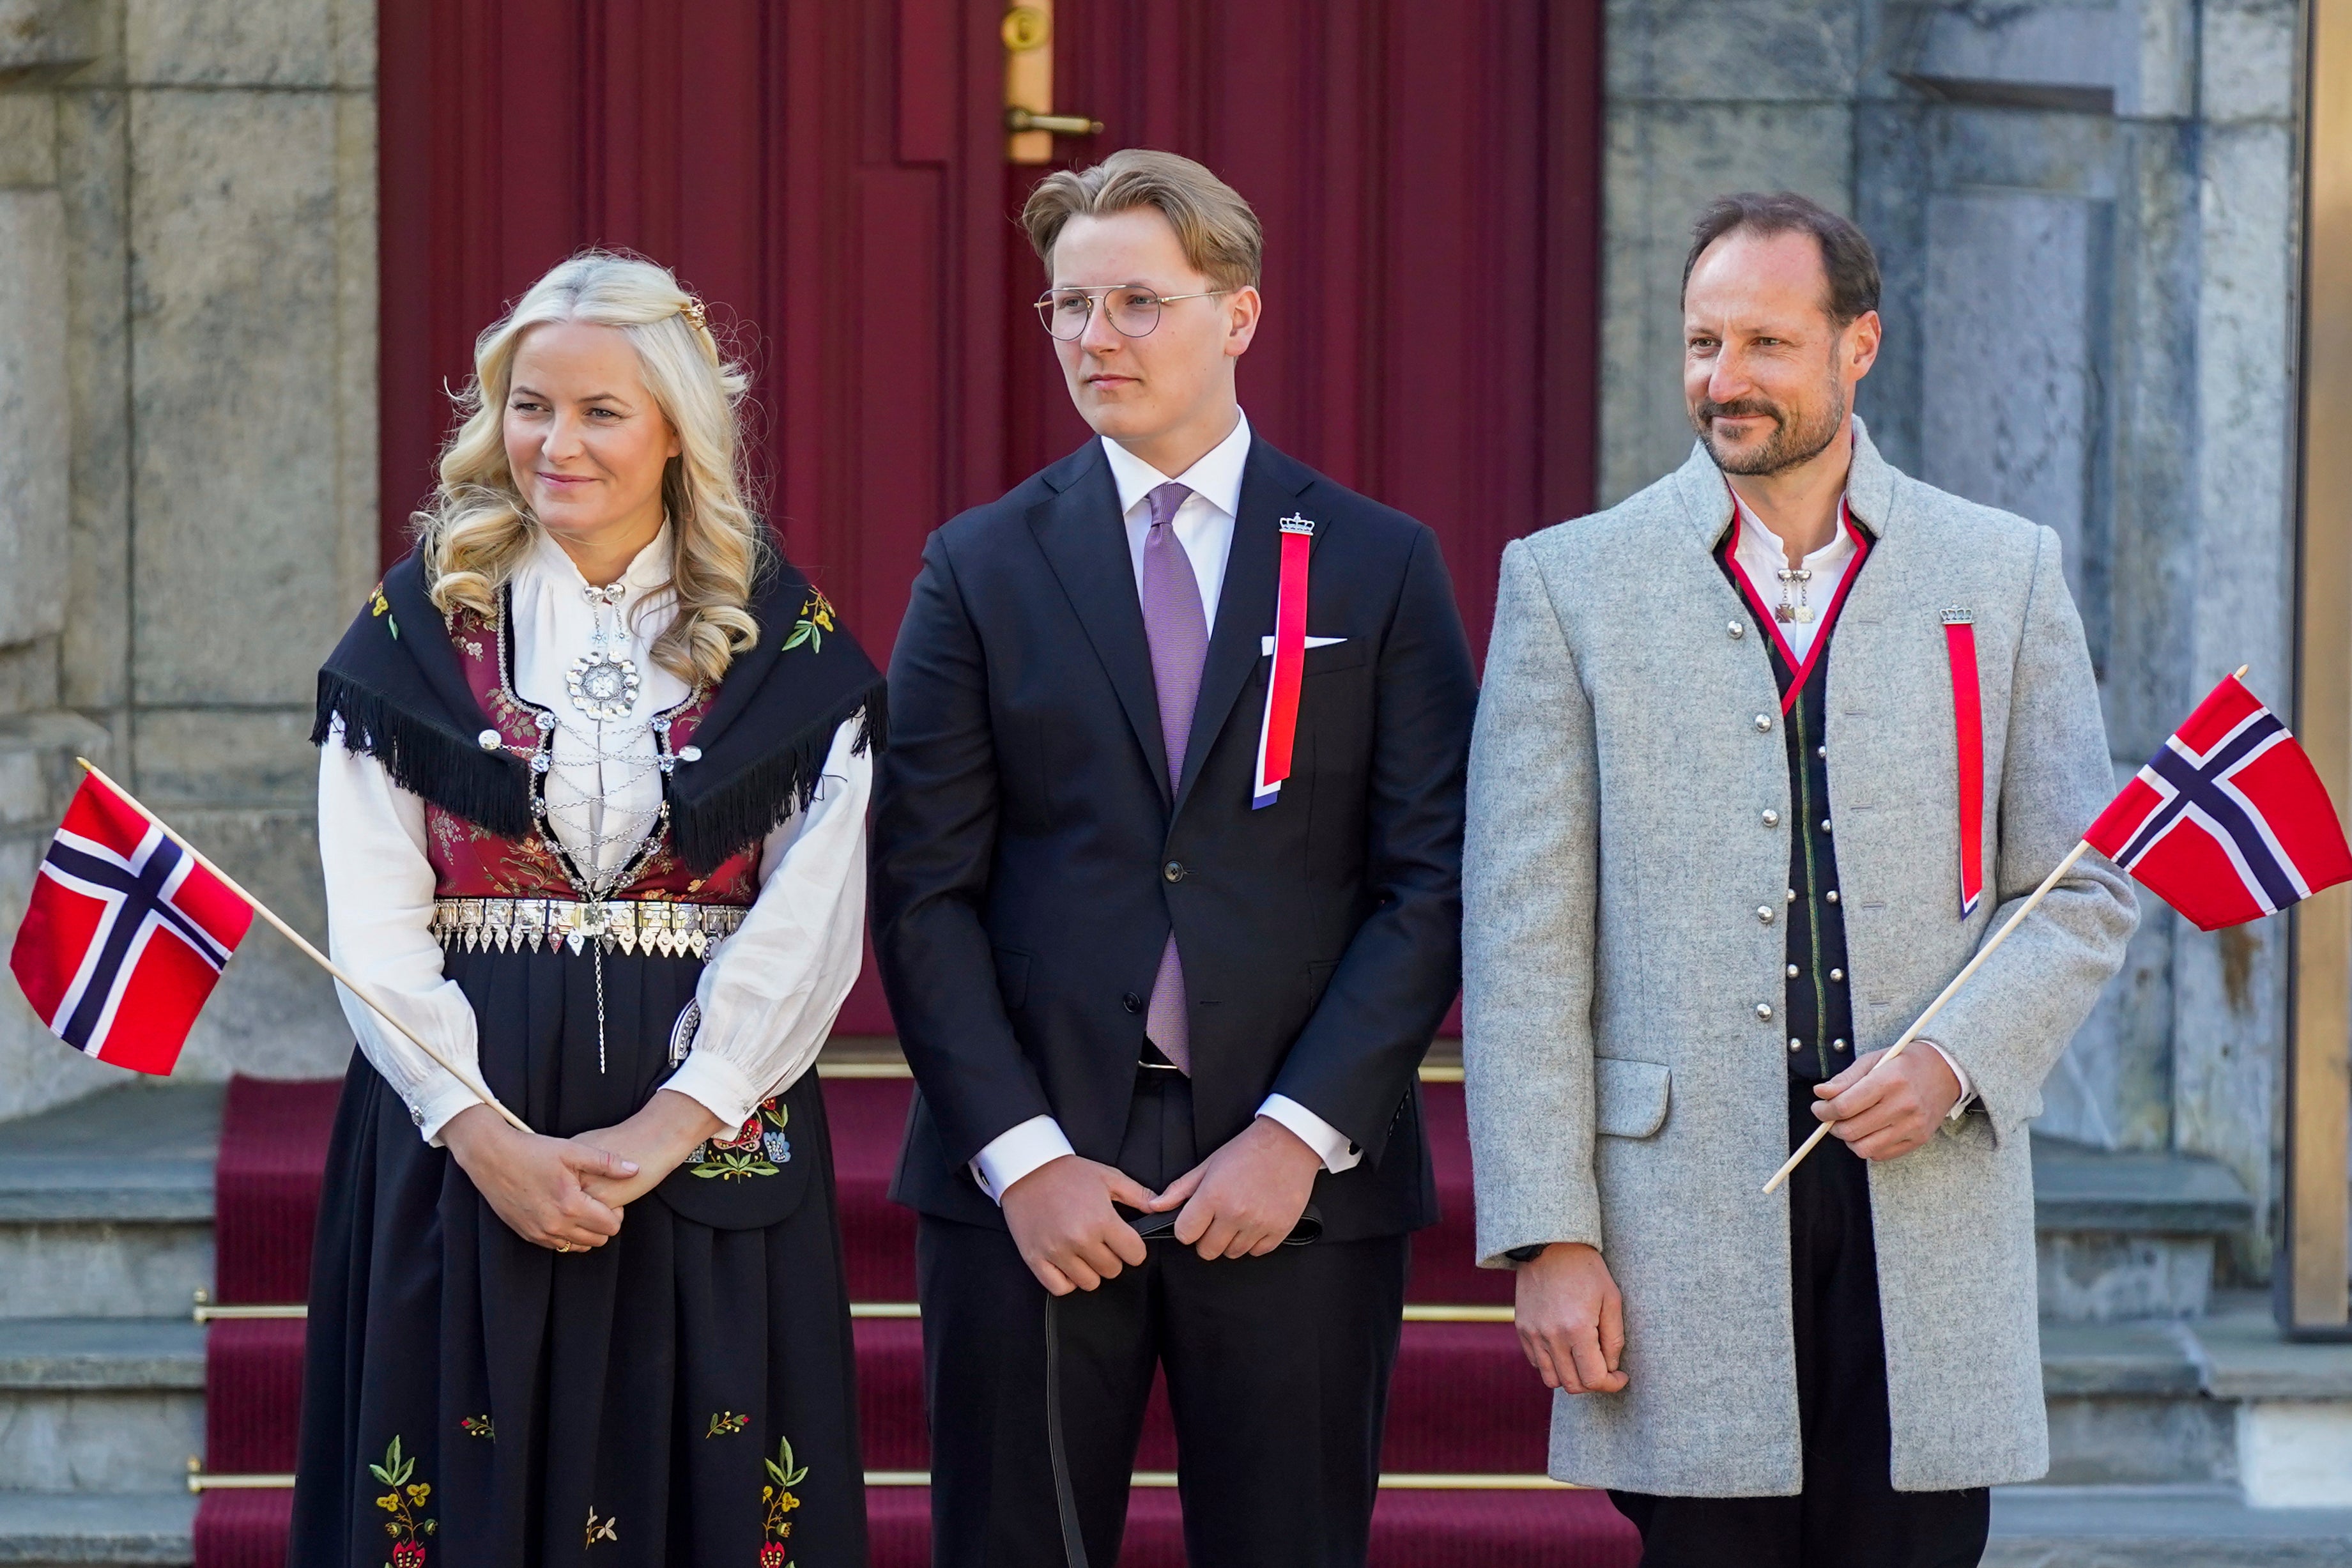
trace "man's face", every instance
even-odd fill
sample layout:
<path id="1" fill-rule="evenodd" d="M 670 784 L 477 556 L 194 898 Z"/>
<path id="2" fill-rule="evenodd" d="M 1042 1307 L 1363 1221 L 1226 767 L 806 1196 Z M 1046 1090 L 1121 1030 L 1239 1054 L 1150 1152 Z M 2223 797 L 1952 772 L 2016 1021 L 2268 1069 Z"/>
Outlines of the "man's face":
<path id="1" fill-rule="evenodd" d="M 1819 243 L 1802 231 L 1762 236 L 1737 230 L 1717 240 L 1700 256 L 1685 292 L 1685 392 L 1691 422 L 1722 470 L 1737 475 L 1772 475 L 1807 462 L 1832 444 L 1845 426 L 1853 386 L 1875 360 L 1880 319 L 1872 311 L 1839 329 L 1827 310 L 1828 284 Z"/>
<path id="2" fill-rule="evenodd" d="M 1188 264 L 1174 229 L 1156 209 L 1146 208 L 1071 219 L 1055 240 L 1050 271 L 1052 289 L 1099 290 L 1128 284 L 1169 300 L 1159 310 L 1157 325 L 1142 336 L 1129 337 L 1113 323 L 1112 311 L 1097 302 L 1077 339 L 1055 343 L 1076 408 L 1098 435 L 1125 441 L 1148 441 L 1233 398 L 1233 361 L 1248 348 L 1258 315 L 1258 292 L 1249 288 L 1212 294 L 1216 286 Z"/>

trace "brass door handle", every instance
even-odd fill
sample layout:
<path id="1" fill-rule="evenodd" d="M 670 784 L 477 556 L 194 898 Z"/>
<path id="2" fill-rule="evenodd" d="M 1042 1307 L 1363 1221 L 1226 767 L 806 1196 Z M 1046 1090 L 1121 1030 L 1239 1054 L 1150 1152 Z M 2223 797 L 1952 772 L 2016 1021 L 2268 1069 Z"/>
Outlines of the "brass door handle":
<path id="1" fill-rule="evenodd" d="M 1105 128 L 1102 121 L 1083 116 L 1036 113 L 1019 106 L 1008 106 L 1004 112 L 1003 122 L 1008 132 L 1016 134 L 1032 132 L 1067 136 L 1090 136 L 1101 134 Z"/>

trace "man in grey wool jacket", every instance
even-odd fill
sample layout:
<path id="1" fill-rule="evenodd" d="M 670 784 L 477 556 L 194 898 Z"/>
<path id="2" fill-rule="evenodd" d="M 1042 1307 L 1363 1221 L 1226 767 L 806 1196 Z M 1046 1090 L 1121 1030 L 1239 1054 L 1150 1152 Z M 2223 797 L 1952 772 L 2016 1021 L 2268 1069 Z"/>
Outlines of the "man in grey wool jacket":
<path id="1" fill-rule="evenodd" d="M 1936 1019 L 1928 1037 L 1874 1074 L 1874 1061 L 2074 845 L 2113 783 L 2093 672 L 2052 531 L 1939 491 L 1890 468 L 1850 409 L 1880 343 L 1877 263 L 1858 228 L 1799 195 L 1722 197 L 1701 218 L 1685 273 L 1685 391 L 1699 442 L 1682 468 L 1607 511 L 1544 531 L 1507 547 L 1472 755 L 1465 882 L 1465 1043 L 1482 1261 L 1517 1268 L 1516 1322 L 1529 1361 L 1556 1390 L 1551 1473 L 1607 1489 L 1644 1537 L 1644 1567 L 1974 1564 L 1986 1542 L 1990 1488 L 2046 1471 L 2028 1132 L 2044 1077 L 2121 961 L 2137 913 L 2125 879 L 2098 856 L 2084 857 Z M 1834 1132 L 1770 1197 L 1764 1181 L 1822 1121 Z"/>

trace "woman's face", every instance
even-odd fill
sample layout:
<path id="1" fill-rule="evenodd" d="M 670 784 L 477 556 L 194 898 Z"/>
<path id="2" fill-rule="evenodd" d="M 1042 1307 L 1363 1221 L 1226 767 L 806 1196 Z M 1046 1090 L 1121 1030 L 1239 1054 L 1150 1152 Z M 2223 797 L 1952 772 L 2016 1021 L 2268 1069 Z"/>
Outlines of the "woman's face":
<path id="1" fill-rule="evenodd" d="M 643 384 L 638 355 L 623 330 L 583 322 L 559 322 L 527 329 L 516 351 L 503 417 L 504 444 L 516 485 L 537 520 L 562 542 L 578 543 L 637 543 L 651 539 L 662 521 L 661 485 L 667 461 L 682 451 L 677 434 Z"/>

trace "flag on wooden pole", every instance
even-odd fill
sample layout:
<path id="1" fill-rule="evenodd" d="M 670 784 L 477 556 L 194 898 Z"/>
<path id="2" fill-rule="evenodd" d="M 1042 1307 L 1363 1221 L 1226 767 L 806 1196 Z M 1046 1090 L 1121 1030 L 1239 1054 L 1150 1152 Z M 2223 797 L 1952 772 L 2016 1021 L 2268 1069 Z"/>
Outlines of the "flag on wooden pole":
<path id="1" fill-rule="evenodd" d="M 149 818 L 96 776 L 85 776 L 43 860 L 11 953 L 10 969 L 37 1016 L 65 1043 L 108 1063 L 159 1076 L 172 1071 L 195 1019 L 255 916 L 247 903 Z"/>
<path id="2" fill-rule="evenodd" d="M 2233 676 L 2225 677 L 2084 833 L 2084 839 L 2202 930 L 2211 931 L 2264 917 L 2352 876 L 2352 853 L 2333 803 L 2309 758 L 2281 721 Z"/>
<path id="3" fill-rule="evenodd" d="M 2352 852 L 2336 810 L 2312 763 L 2282 722 L 2242 684 L 2242 667 L 2220 683 L 2098 817 L 2072 849 L 1890 1047 L 1864 1058 L 1870 1072 L 1900 1057 L 1987 959 L 2089 849 L 2099 851 L 2207 931 L 2263 918 L 2352 877 Z M 1826 1121 L 1768 1180 L 1762 1192 L 1771 1194 L 1830 1131 Z"/>

